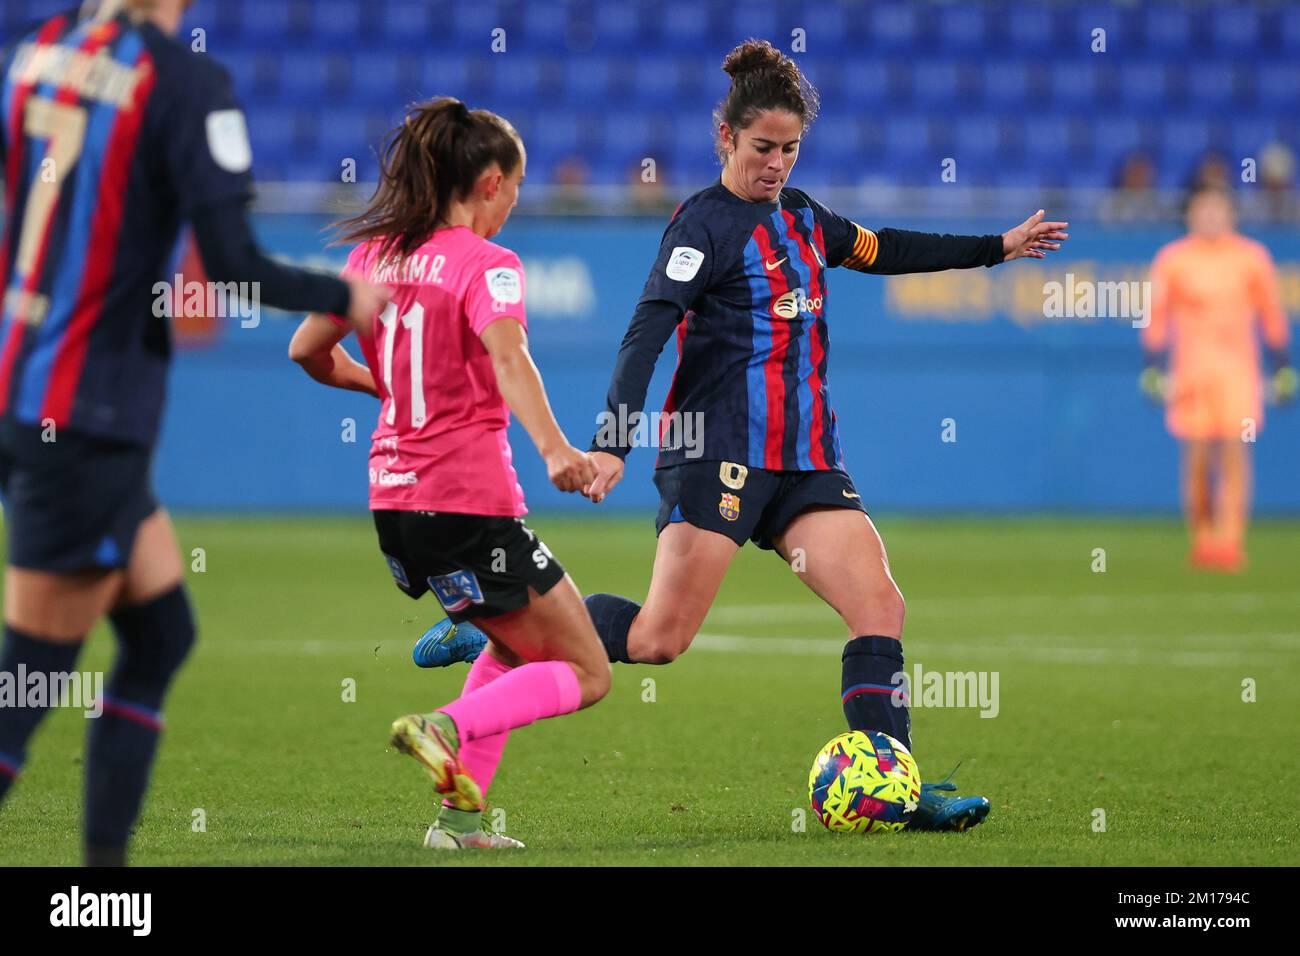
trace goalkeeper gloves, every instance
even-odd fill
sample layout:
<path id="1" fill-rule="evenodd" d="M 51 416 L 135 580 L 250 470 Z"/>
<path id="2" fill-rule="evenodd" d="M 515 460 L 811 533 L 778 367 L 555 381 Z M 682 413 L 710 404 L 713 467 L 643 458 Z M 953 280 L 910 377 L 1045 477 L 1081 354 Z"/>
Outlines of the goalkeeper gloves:
<path id="1" fill-rule="evenodd" d="M 1168 376 L 1165 370 L 1165 363 L 1164 356 L 1156 353 L 1147 353 L 1145 365 L 1139 377 L 1138 383 L 1140 391 L 1152 402 L 1158 404 L 1163 404 L 1166 399 L 1168 387 Z"/>
<path id="2" fill-rule="evenodd" d="M 1267 388 L 1270 401 L 1276 404 L 1286 404 L 1295 400 L 1300 383 L 1300 377 L 1284 350 L 1272 348 L 1269 352 L 1269 364 L 1272 370 Z"/>

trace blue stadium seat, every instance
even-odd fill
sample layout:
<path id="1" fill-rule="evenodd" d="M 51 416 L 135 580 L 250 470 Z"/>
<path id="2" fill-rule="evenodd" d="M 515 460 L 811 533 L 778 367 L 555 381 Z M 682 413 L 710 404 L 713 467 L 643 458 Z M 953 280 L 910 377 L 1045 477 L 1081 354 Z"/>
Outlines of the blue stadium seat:
<path id="1" fill-rule="evenodd" d="M 935 17 L 939 42 L 945 49 L 959 51 L 973 51 L 984 47 L 987 41 L 988 25 L 986 21 L 989 11 L 982 7 L 973 5 L 946 5 L 936 10 Z"/>
<path id="2" fill-rule="evenodd" d="M 929 127 L 928 121 L 923 115 L 915 114 L 891 115 L 884 120 L 885 152 L 891 161 L 902 162 L 912 162 L 923 158 L 934 158 L 937 164 L 937 158 L 930 156 Z"/>
<path id="3" fill-rule="evenodd" d="M 1231 122 L 1231 139 L 1236 153 L 1242 156 L 1257 156 L 1262 147 L 1278 139 L 1278 120 L 1270 116 L 1235 117 Z"/>
<path id="4" fill-rule="evenodd" d="M 631 67 L 635 80 L 631 90 L 632 98 L 637 102 L 651 106 L 672 102 L 677 89 L 678 77 L 675 59 L 666 53 L 637 55 L 631 62 Z"/>
<path id="5" fill-rule="evenodd" d="M 875 57 L 868 58 L 854 57 L 841 60 L 838 81 L 841 102 L 847 105 L 869 107 L 880 110 L 887 103 L 898 104 L 890 99 L 891 75 L 893 69 L 886 59 Z"/>
<path id="6" fill-rule="evenodd" d="M 788 53 L 790 46 L 790 27 L 786 25 L 787 17 L 780 16 L 779 4 L 749 0 L 734 0 L 728 7 L 728 15 L 730 23 L 730 36 L 726 39 L 733 44 L 751 36 L 769 39 L 777 47 Z"/>
<path id="7" fill-rule="evenodd" d="M 981 65 L 984 75 L 983 87 L 985 101 L 992 107 L 1012 107 L 1024 102 L 1028 93 L 1028 71 L 1025 63 L 1020 60 L 990 60 Z"/>
<path id="8" fill-rule="evenodd" d="M 1225 5 L 1215 7 L 1208 11 L 1209 23 L 1209 34 L 1216 48 L 1227 53 L 1241 53 L 1251 51 L 1259 42 L 1259 19 L 1256 10 L 1250 5 Z"/>
<path id="9" fill-rule="evenodd" d="M 1052 54 L 1059 56 L 1067 52 L 1058 45 L 1057 27 L 1053 12 L 1042 3 L 1018 3 L 1009 7 L 1004 13 L 1008 39 L 1012 48 L 1022 55 L 1037 56 Z"/>
<path id="10" fill-rule="evenodd" d="M 289 4 L 281 2 L 277 3 L 256 2 L 243 4 L 242 33 L 246 39 L 255 40 L 282 42 L 289 33 L 291 8 Z"/>
<path id="11" fill-rule="evenodd" d="M 980 164 L 991 162 L 997 155 L 1001 147 L 1001 135 L 998 125 L 990 122 L 986 116 L 962 116 L 955 119 L 954 130 L 957 145 L 955 157 L 959 164 L 959 176 L 962 164 L 970 161 Z"/>
<path id="12" fill-rule="evenodd" d="M 870 35 L 875 49 L 895 55 L 917 46 L 922 35 L 921 12 L 918 7 L 902 3 L 881 3 L 868 5 L 866 14 L 870 27 Z"/>
<path id="13" fill-rule="evenodd" d="M 1107 114 L 1092 120 L 1091 125 L 1092 150 L 1095 161 L 1105 166 L 1116 167 L 1122 159 L 1140 147 L 1143 142 L 1142 125 L 1135 116 Z"/>
<path id="14" fill-rule="evenodd" d="M 1194 43 L 1193 13 L 1183 6 L 1164 3 L 1153 3 L 1141 12 L 1141 21 L 1146 49 L 1166 55 L 1187 51 Z"/>
<path id="15" fill-rule="evenodd" d="M 1292 6 L 1288 7 L 1280 12 L 1278 27 L 1278 39 L 1282 51 L 1293 55 L 1300 54 L 1300 6 Z"/>
<path id="16" fill-rule="evenodd" d="M 619 3 L 617 4 L 595 4 L 593 21 L 595 30 L 594 36 L 598 48 L 603 52 L 634 49 L 639 46 L 638 41 L 642 38 L 640 8 L 634 3 Z"/>
<path id="17" fill-rule="evenodd" d="M 1023 140 L 1026 160 L 1031 163 L 1061 168 L 1070 161 L 1070 138 L 1069 121 L 1062 116 L 1037 114 L 1026 118 L 1023 123 Z"/>
<path id="18" fill-rule="evenodd" d="M 1199 108 L 1226 106 L 1236 100 L 1238 84 L 1236 67 L 1229 62 L 1219 61 L 1199 60 L 1186 74 L 1186 92 L 1189 103 Z"/>
<path id="19" fill-rule="evenodd" d="M 1164 116 L 1160 129 L 1161 140 L 1160 144 L 1162 157 L 1179 165 L 1185 165 L 1206 153 L 1210 149 L 1212 142 L 1210 124 L 1202 115 Z"/>
<path id="20" fill-rule="evenodd" d="M 1157 106 L 1164 101 L 1166 94 L 1166 72 L 1163 63 L 1146 61 L 1124 63 L 1119 69 L 1120 78 L 1119 83 L 1125 101 L 1131 104 L 1146 106 Z"/>
<path id="21" fill-rule="evenodd" d="M 950 107 L 957 95 L 957 82 L 958 74 L 956 65 L 951 59 L 943 60 L 918 60 L 913 62 L 911 72 L 911 84 L 913 95 L 918 106 L 931 109 Z"/>
<path id="22" fill-rule="evenodd" d="M 1259 102 L 1269 108 L 1300 108 L 1300 63 L 1291 60 L 1261 64 L 1256 72 L 1256 91 Z"/>
<path id="23" fill-rule="evenodd" d="M 440 21 L 435 32 L 432 5 L 418 0 L 389 0 L 380 9 L 382 41 L 386 48 L 418 48 L 428 51 L 432 38 L 445 38 L 448 25 Z M 489 50 L 486 39 L 481 47 L 476 47 L 475 52 Z M 457 55 L 465 55 L 471 51 L 462 48 Z M 446 55 L 440 50 L 439 55 Z"/>
<path id="24" fill-rule="evenodd" d="M 346 47 L 356 43 L 357 38 L 374 25 L 371 21 L 373 14 L 382 11 L 382 6 L 358 3 L 353 0 L 317 0 L 310 5 L 313 32 L 317 38 L 329 41 L 331 47 Z"/>
<path id="25" fill-rule="evenodd" d="M 1076 57 L 1054 64 L 1051 69 L 1053 99 L 1057 104 L 1084 107 L 1095 102 L 1101 83 L 1101 76 L 1105 68 L 1102 62 L 1090 55 L 1087 59 Z"/>
<path id="26" fill-rule="evenodd" d="M 672 0 L 662 6 L 659 20 L 662 33 L 662 40 L 665 46 L 677 52 L 689 52 L 705 48 L 709 35 L 709 18 L 704 14 L 703 5 L 697 0 Z"/>
<path id="27" fill-rule="evenodd" d="M 478 108 L 483 91 L 469 89 L 469 62 L 466 58 L 435 56 L 426 56 L 421 58 L 421 95 L 426 98 L 438 96 L 454 96 L 465 101 L 472 108 Z"/>
<path id="28" fill-rule="evenodd" d="M 524 6 L 522 26 L 530 48 L 558 52 L 564 51 L 569 18 L 567 4 L 554 0 L 532 0 Z"/>

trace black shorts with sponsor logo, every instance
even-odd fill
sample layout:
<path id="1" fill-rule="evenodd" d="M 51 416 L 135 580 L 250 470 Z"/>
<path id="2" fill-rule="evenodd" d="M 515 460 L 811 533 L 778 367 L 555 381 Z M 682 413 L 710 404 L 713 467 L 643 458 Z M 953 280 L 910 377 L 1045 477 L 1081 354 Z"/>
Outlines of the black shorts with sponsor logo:
<path id="1" fill-rule="evenodd" d="M 100 438 L 64 428 L 53 432 L 6 418 L 0 420 L 0 494 L 3 498 L 7 562 L 14 567 L 57 573 L 124 568 L 129 560 L 140 524 L 158 508 L 151 484 L 152 449 L 148 445 Z"/>
<path id="2" fill-rule="evenodd" d="M 373 512 L 380 546 L 397 586 L 414 600 L 431 590 L 453 621 L 495 616 L 527 606 L 531 589 L 542 596 L 565 576 L 565 570 L 522 518 L 468 515 L 442 512 L 378 510 Z"/>
<path id="3" fill-rule="evenodd" d="M 672 522 L 683 521 L 697 527 L 724 534 L 739 545 L 750 539 L 760 548 L 774 550 L 774 541 L 800 512 L 817 505 L 866 511 L 850 476 L 842 470 L 804 471 L 767 470 L 723 461 L 693 461 L 657 468 L 654 479 L 662 500 L 656 522 L 657 534 Z"/>

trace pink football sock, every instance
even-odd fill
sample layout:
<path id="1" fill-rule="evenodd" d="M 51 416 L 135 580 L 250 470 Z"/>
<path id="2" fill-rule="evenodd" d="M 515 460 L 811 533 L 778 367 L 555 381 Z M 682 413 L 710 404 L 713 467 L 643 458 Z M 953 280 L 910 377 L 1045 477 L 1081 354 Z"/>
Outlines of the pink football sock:
<path id="1" fill-rule="evenodd" d="M 508 731 L 467 741 L 461 746 L 460 757 L 462 764 L 479 785 L 483 793 L 487 793 L 501 759 L 508 737 Z M 484 650 L 475 660 L 471 666 L 462 691 L 462 698 L 511 671 L 509 667 Z"/>
<path id="2" fill-rule="evenodd" d="M 581 701 L 580 685 L 572 667 L 564 661 L 547 661 L 524 664 L 437 710 L 452 718 L 456 725 L 461 743 L 478 740 L 525 726 L 541 719 L 558 716 L 576 711 Z"/>

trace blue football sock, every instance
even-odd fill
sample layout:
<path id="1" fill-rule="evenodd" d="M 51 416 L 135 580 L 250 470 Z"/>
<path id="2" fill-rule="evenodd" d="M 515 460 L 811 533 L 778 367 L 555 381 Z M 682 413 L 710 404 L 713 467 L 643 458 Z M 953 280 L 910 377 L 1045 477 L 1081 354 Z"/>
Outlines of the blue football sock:
<path id="1" fill-rule="evenodd" d="M 162 726 L 161 709 L 168 688 L 195 640 L 194 622 L 183 586 L 178 587 L 144 604 L 119 608 L 110 617 L 120 647 L 117 662 L 106 688 L 103 714 L 93 722 L 89 735 L 86 774 L 85 838 L 89 863 L 100 854 L 124 847 L 142 806 Z"/>
<path id="2" fill-rule="evenodd" d="M 584 600 L 598 635 L 606 650 L 610 662 L 632 663 L 628 657 L 627 642 L 632 621 L 642 606 L 622 596 L 606 593 L 587 595 Z"/>
<path id="3" fill-rule="evenodd" d="M 16 696 L 11 706 L 0 706 L 0 801 L 5 796 L 20 773 L 26 757 L 27 744 L 44 716 L 57 701 L 51 701 L 47 695 L 35 701 L 19 687 L 20 679 L 28 689 L 33 686 L 26 677 L 37 673 L 44 674 L 45 687 L 49 687 L 51 675 L 70 673 L 75 667 L 83 641 L 57 642 L 24 633 L 6 624 L 4 628 L 4 645 L 0 653 L 0 670 L 12 684 Z M 18 706 L 20 695 L 23 706 Z"/>
<path id="4" fill-rule="evenodd" d="M 910 750 L 910 716 L 906 685 L 895 678 L 905 670 L 901 641 L 883 636 L 862 636 L 851 639 L 845 646 L 842 661 L 842 705 L 850 730 L 873 730 L 886 733 Z"/>

